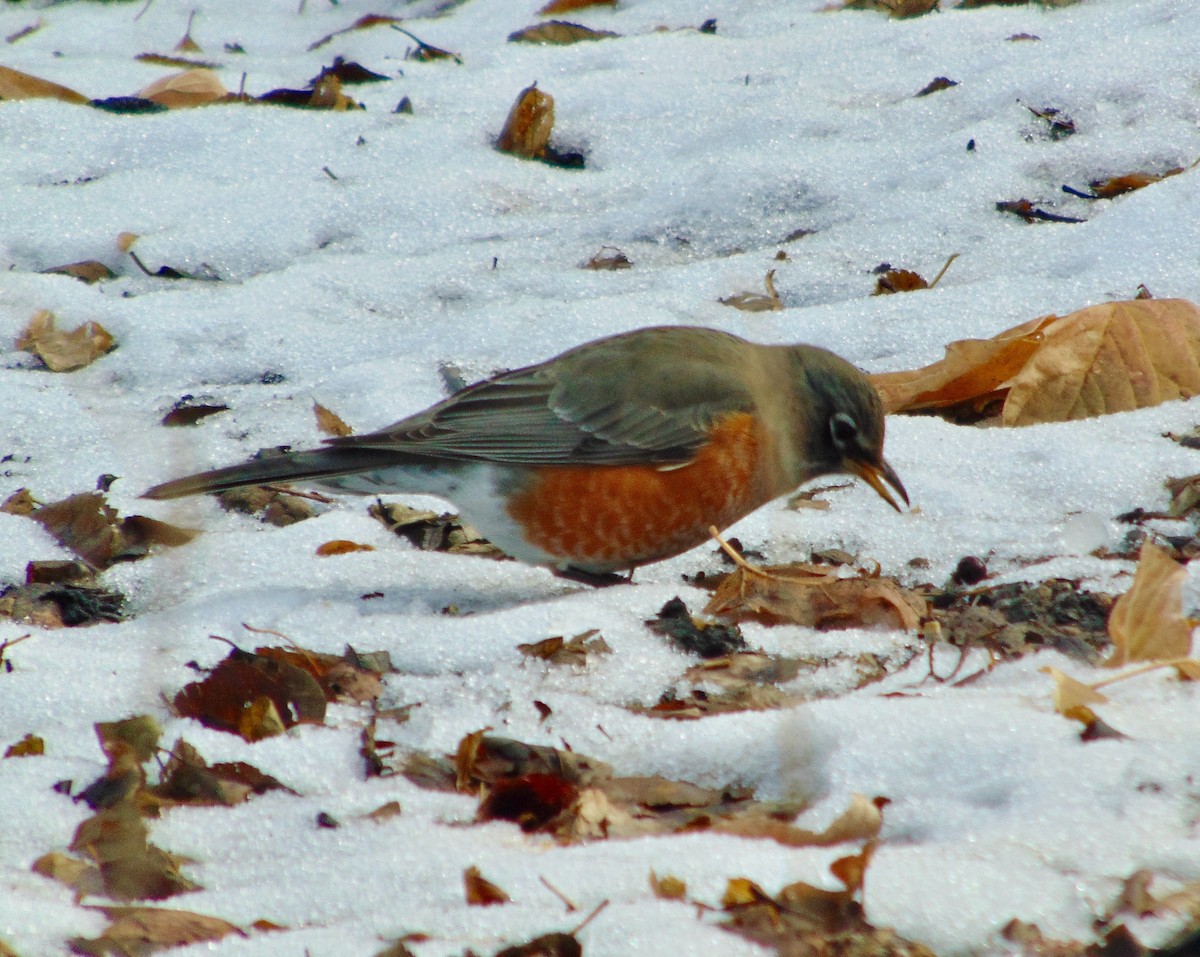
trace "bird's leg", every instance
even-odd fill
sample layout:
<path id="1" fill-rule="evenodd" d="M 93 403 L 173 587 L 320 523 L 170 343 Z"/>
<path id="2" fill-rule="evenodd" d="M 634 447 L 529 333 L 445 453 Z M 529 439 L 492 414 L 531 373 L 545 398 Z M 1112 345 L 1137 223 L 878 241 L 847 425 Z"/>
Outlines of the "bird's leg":
<path id="1" fill-rule="evenodd" d="M 632 575 L 633 571 L 632 567 L 626 575 L 613 572 L 593 572 L 571 566 L 567 566 L 560 569 L 554 569 L 553 573 L 558 577 L 596 587 L 608 587 L 623 584 L 632 584 Z"/>

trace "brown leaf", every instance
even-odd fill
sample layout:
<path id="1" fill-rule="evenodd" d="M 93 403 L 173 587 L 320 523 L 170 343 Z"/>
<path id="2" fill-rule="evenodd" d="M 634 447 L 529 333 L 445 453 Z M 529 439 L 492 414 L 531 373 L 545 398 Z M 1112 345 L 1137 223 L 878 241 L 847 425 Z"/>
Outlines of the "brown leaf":
<path id="1" fill-rule="evenodd" d="M 475 866 L 470 866 L 464 870 L 463 875 L 466 901 L 469 906 L 488 906 L 508 903 L 512 900 L 507 893 L 495 884 L 483 877 L 479 869 Z"/>
<path id="2" fill-rule="evenodd" d="M 198 106 L 220 100 L 228 96 L 229 92 L 224 86 L 215 72 L 208 69 L 189 69 L 160 78 L 142 89 L 137 95 L 142 98 L 172 109 Z"/>
<path id="3" fill-rule="evenodd" d="M 236 648 L 209 673 L 203 681 L 190 683 L 177 693 L 173 701 L 175 710 L 181 717 L 192 718 L 209 727 L 238 734 L 249 740 L 259 740 L 302 722 L 322 724 L 325 716 L 326 696 L 316 679 L 306 670 L 290 663 L 246 652 Z"/>
<path id="4" fill-rule="evenodd" d="M 668 875 L 660 877 L 651 869 L 649 879 L 652 891 L 657 898 L 667 900 L 685 900 L 687 893 L 687 883 L 678 878 Z"/>
<path id="5" fill-rule="evenodd" d="M 118 900 L 161 899 L 196 889 L 196 885 L 181 874 L 177 860 L 167 853 L 148 843 L 146 826 L 133 800 L 124 799 L 80 823 L 69 849 L 99 867 L 106 895 Z"/>
<path id="6" fill-rule="evenodd" d="M 566 45 L 582 41 L 599 40 L 621 36 L 611 31 L 593 29 L 582 25 L 560 20 L 553 20 L 539 24 L 535 24 L 509 34 L 507 42 L 523 42 L 528 43 Z"/>
<path id="7" fill-rule="evenodd" d="M 871 799 L 857 793 L 852 795 L 849 807 L 823 831 L 815 832 L 795 825 L 770 814 L 750 814 L 714 822 L 713 831 L 748 838 L 766 838 L 788 847 L 823 847 L 851 841 L 871 840 L 878 836 L 882 827 L 882 809 L 890 802 L 885 798 Z"/>
<path id="8" fill-rule="evenodd" d="M 616 8 L 616 0 L 550 0 L 538 11 L 539 15 L 554 15 L 571 12 L 596 6 Z"/>
<path id="9" fill-rule="evenodd" d="M 97 908 L 111 923 L 100 937 L 93 939 L 74 938 L 69 942 L 72 953 L 91 955 L 147 955 L 159 950 L 219 940 L 231 934 L 244 937 L 248 936 L 236 926 L 220 918 L 178 910 L 144 907 L 123 907 L 109 906 Z"/>
<path id="10" fill-rule="evenodd" d="M 1200 393 L 1200 307 L 1183 299 L 1154 299 L 1112 302 L 1081 309 L 1045 326 L 1038 350 L 1014 378 L 1002 414 L 1003 425 L 1018 425 L 1075 419 L 1151 406 Z"/>
<path id="11" fill-rule="evenodd" d="M 319 556 L 324 557 L 347 554 L 352 552 L 375 551 L 374 546 L 342 539 L 328 541 L 318 546 L 315 553 Z"/>
<path id="12" fill-rule="evenodd" d="M 1193 622 L 1182 614 L 1182 588 L 1187 579 L 1186 570 L 1163 549 L 1150 542 L 1143 544 L 1133 584 L 1127 592 L 1118 598 L 1110 616 L 1108 628 L 1114 645 L 1113 655 L 1103 664 L 1114 667 L 1141 661 L 1160 661 L 1186 658 L 1190 653 Z"/>
<path id="13" fill-rule="evenodd" d="M 20 488 L 11 494 L 0 506 L 0 513 L 4 513 L 22 516 L 30 516 L 37 509 L 37 504 L 28 489 Z"/>
<path id="14" fill-rule="evenodd" d="M 774 311 L 783 309 L 783 303 L 776 290 L 774 283 L 774 277 L 776 270 L 772 269 L 766 273 L 764 283 L 767 294 L 744 292 L 728 297 L 718 299 L 719 303 L 745 311 L 755 312 L 762 311 Z"/>
<path id="15" fill-rule="evenodd" d="M 5 758 L 15 758 L 45 755 L 45 744 L 44 739 L 31 733 L 27 733 L 21 740 L 7 747 L 3 756 Z"/>
<path id="16" fill-rule="evenodd" d="M 219 763 L 210 766 L 193 746 L 181 739 L 172 746 L 170 759 L 162 771 L 158 784 L 145 791 L 162 803 L 202 806 L 235 806 L 254 796 L 277 790 L 296 793 L 273 777 L 244 762 Z"/>
<path id="17" fill-rule="evenodd" d="M 353 428 L 344 422 L 341 418 L 324 406 L 314 401 L 313 406 L 318 431 L 325 435 L 341 437 L 353 434 Z"/>
<path id="18" fill-rule="evenodd" d="M 916 593 L 902 588 L 894 580 L 885 578 L 834 578 L 820 566 L 787 565 L 755 569 L 737 568 L 719 583 L 704 613 L 732 621 L 754 620 L 769 624 L 793 623 L 825 630 L 862 627 L 898 628 L 915 632 L 926 613 L 927 601 Z"/>
<path id="19" fill-rule="evenodd" d="M 537 159 L 545 157 L 554 123 L 554 98 L 531 84 L 519 94 L 510 112 L 496 144 L 498 150 L 531 159 Z"/>
<path id="20" fill-rule="evenodd" d="M 1091 687 L 1050 666 L 1040 668 L 1041 672 L 1050 676 L 1054 683 L 1053 702 L 1056 711 L 1068 717 L 1076 717 L 1078 709 L 1095 704 L 1106 703 L 1108 698 Z"/>
<path id="21" fill-rule="evenodd" d="M 104 264 L 95 260 L 87 260 L 47 269 L 42 272 L 49 274 L 62 274 L 71 276 L 89 284 L 114 278 L 115 274 Z"/>
<path id="22" fill-rule="evenodd" d="M 1146 187 L 1167 178 L 1183 173 L 1186 170 L 1182 167 L 1176 167 L 1159 174 L 1136 172 L 1108 178 L 1092 180 L 1089 184 L 1096 198 L 1111 198 Z"/>
<path id="23" fill-rule="evenodd" d="M 359 109 L 359 104 L 343 93 L 341 88 L 342 84 L 337 75 L 331 73 L 327 73 L 322 75 L 314 86 L 310 97 L 306 105 L 311 108 L 341 111 Z"/>
<path id="24" fill-rule="evenodd" d="M 182 427 L 194 425 L 202 419 L 215 414 L 228 410 L 229 406 L 222 404 L 206 404 L 194 402 L 191 396 L 186 396 L 177 402 L 173 406 L 162 418 L 161 425 L 168 427 Z"/>
<path id="25" fill-rule="evenodd" d="M 523 944 L 507 947 L 497 952 L 495 957 L 582 957 L 582 948 L 577 939 L 571 934 L 559 932 L 553 932 L 535 938 Z"/>
<path id="26" fill-rule="evenodd" d="M 47 310 L 39 310 L 31 319 L 17 340 L 16 347 L 38 356 L 52 372 L 64 372 L 82 368 L 116 347 L 116 340 L 99 324 L 91 321 L 83 323 L 70 333 L 55 329 L 55 316 Z"/>
<path id="27" fill-rule="evenodd" d="M 634 265 L 622 251 L 614 247 L 604 246 L 590 259 L 580 267 L 585 269 L 616 271 L 630 268 Z"/>
<path id="28" fill-rule="evenodd" d="M 610 654 L 612 650 L 600 634 L 598 629 L 591 629 L 565 640 L 560 635 L 529 644 L 519 644 L 516 649 L 528 657 L 543 660 L 556 665 L 584 666 L 589 655 L 594 654 L 601 655 Z"/>
<path id="29" fill-rule="evenodd" d="M 868 377 L 880 394 L 887 412 L 907 412 L 956 406 L 988 396 L 1005 386 L 1028 362 L 1043 340 L 1043 328 L 1055 321 L 1057 317 L 1047 316 L 1030 321 L 1000 333 L 989 340 L 959 340 L 947 345 L 944 359 L 919 369 L 900 372 L 873 374 Z"/>
<path id="30" fill-rule="evenodd" d="M 96 569 L 104 569 L 118 561 L 134 560 L 145 556 L 153 545 L 178 546 L 191 541 L 199 532 L 137 515 L 120 520 L 117 511 L 107 504 L 102 493 L 89 491 L 38 508 L 31 517 L 43 526 L 60 544 L 74 552 Z"/>
<path id="31" fill-rule="evenodd" d="M 342 701 L 363 704 L 375 701 L 383 694 L 381 674 L 392 670 L 388 652 L 360 654 L 348 647 L 346 653 L 341 656 L 314 652 L 303 648 L 257 647 L 254 652 L 263 658 L 287 663 L 308 672 L 318 682 L 328 702 Z"/>
<path id="32" fill-rule="evenodd" d="M 888 269 L 877 278 L 875 289 L 871 295 L 880 295 L 928 289 L 930 284 L 917 273 L 909 270 Z"/>
<path id="33" fill-rule="evenodd" d="M 310 44 L 307 50 L 311 52 L 325 45 L 338 36 L 352 31 L 368 29 L 379 25 L 397 25 L 403 22 L 401 18 L 383 15 L 371 14 L 366 14 L 347 27 L 332 33 Z"/>
<path id="34" fill-rule="evenodd" d="M 17 100 L 37 98 L 50 98 L 74 104 L 87 104 L 90 99 L 69 88 L 11 68 L 0 66 L 0 100 Z"/>
<path id="35" fill-rule="evenodd" d="M 842 9 L 851 10 L 869 10 L 887 13 L 892 17 L 898 19 L 914 17 L 922 15 L 939 8 L 939 0 L 846 0 Z"/>

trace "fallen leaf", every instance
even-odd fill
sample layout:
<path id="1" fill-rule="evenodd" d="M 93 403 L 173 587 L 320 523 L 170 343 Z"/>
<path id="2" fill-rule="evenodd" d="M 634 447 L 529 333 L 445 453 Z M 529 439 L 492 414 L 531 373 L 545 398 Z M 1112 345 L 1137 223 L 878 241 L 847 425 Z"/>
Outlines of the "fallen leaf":
<path id="1" fill-rule="evenodd" d="M 107 504 L 102 493 L 89 492 L 77 494 L 37 509 L 31 517 L 45 528 L 60 544 L 74 552 L 94 568 L 103 569 L 117 562 L 139 559 L 148 554 L 153 546 L 177 547 L 192 540 L 199 532 L 135 514 L 121 520 L 117 511 Z"/>
<path id="2" fill-rule="evenodd" d="M 496 953 L 494 957 L 582 957 L 582 948 L 578 941 L 571 933 L 553 932 L 533 939 L 523 944 L 504 948 Z"/>
<path id="3" fill-rule="evenodd" d="M 353 428 L 348 425 L 341 418 L 324 406 L 314 401 L 313 408 L 318 431 L 325 435 L 343 437 L 353 434 Z"/>
<path id="4" fill-rule="evenodd" d="M 144 88 L 138 93 L 140 97 L 171 109 L 201 106 L 224 98 L 230 94 L 214 71 L 207 69 L 189 69 L 160 78 Z"/>
<path id="5" fill-rule="evenodd" d="M 659 876 L 651 869 L 649 880 L 652 891 L 657 898 L 667 900 L 685 900 L 687 893 L 687 885 L 683 880 L 669 875 Z"/>
<path id="6" fill-rule="evenodd" d="M 374 551 L 374 546 L 342 539 L 328 541 L 318 546 L 315 553 L 319 556 L 324 557 L 347 554 L 355 552 Z"/>
<path id="7" fill-rule="evenodd" d="M 634 265 L 622 251 L 614 247 L 604 246 L 593 257 L 583 264 L 581 268 L 596 270 L 603 270 L 616 271 L 630 268 Z"/>
<path id="8" fill-rule="evenodd" d="M 309 45 L 307 51 L 311 52 L 327 44 L 338 36 L 352 31 L 363 30 L 382 25 L 396 25 L 402 22 L 401 18 L 385 15 L 367 14 L 362 16 L 351 25 L 340 30 L 335 31 Z"/>
<path id="9" fill-rule="evenodd" d="M 201 420 L 207 417 L 221 412 L 228 411 L 229 407 L 223 404 L 208 404 L 195 402 L 191 395 L 182 398 L 174 404 L 161 420 L 162 425 L 168 427 L 181 427 L 194 425 Z"/>
<path id="10" fill-rule="evenodd" d="M 89 103 L 88 98 L 69 88 L 11 68 L 0 66 L 0 100 L 17 100 L 39 98 L 49 98 L 80 105 Z"/>
<path id="11" fill-rule="evenodd" d="M 1026 199 L 999 201 L 995 204 L 997 211 L 1017 215 L 1029 223 L 1040 222 L 1049 222 L 1075 224 L 1085 222 L 1084 219 L 1053 213 L 1042 209 Z"/>
<path id="12" fill-rule="evenodd" d="M 539 159 L 545 156 L 554 122 L 554 98 L 532 84 L 520 93 L 511 109 L 496 144 L 497 150 L 530 159 Z"/>
<path id="13" fill-rule="evenodd" d="M 126 798 L 88 818 L 79 825 L 69 849 L 99 868 L 105 893 L 116 900 L 161 899 L 197 889 L 197 885 L 182 875 L 176 858 L 148 842 L 148 830 L 132 798 Z"/>
<path id="14" fill-rule="evenodd" d="M 843 628 L 896 628 L 915 632 L 928 611 L 925 599 L 888 578 L 835 578 L 820 566 L 787 565 L 750 569 L 739 567 L 722 579 L 704 612 L 728 621 L 757 621 L 767 624 L 792 623 L 825 630 Z"/>
<path id="15" fill-rule="evenodd" d="M 55 316 L 47 310 L 39 310 L 31 319 L 17 340 L 16 347 L 39 357 L 49 370 L 56 372 L 72 371 L 86 366 L 116 347 L 116 341 L 100 324 L 92 321 L 85 322 L 69 333 L 55 329 Z"/>
<path id="16" fill-rule="evenodd" d="M 518 644 L 517 650 L 527 657 L 543 660 L 555 665 L 568 665 L 579 667 L 585 666 L 589 655 L 611 654 L 611 649 L 600 634 L 598 629 L 591 629 L 566 640 L 560 635 L 529 644 Z"/>
<path id="17" fill-rule="evenodd" d="M 324 721 L 327 701 L 325 693 L 314 677 L 306 670 L 293 664 L 234 648 L 202 681 L 188 684 L 176 694 L 173 700 L 174 709 L 179 716 L 197 720 L 208 727 L 238 734 L 250 741 L 280 733 L 300 722 L 320 724 Z"/>
<path id="18" fill-rule="evenodd" d="M 535 24 L 509 34 L 507 42 L 523 42 L 527 43 L 567 45 L 582 41 L 592 41 L 621 36 L 611 31 L 593 29 L 582 25 L 560 20 L 553 20 L 539 24 Z"/>
<path id="19" fill-rule="evenodd" d="M 104 264 L 95 260 L 88 260 L 42 270 L 44 273 L 68 275 L 90 284 L 114 278 L 115 274 Z"/>
<path id="20" fill-rule="evenodd" d="M 939 0 L 845 0 L 842 9 L 851 10 L 868 10 L 888 13 L 892 18 L 901 19 L 919 16 L 939 8 Z"/>
<path id="21" fill-rule="evenodd" d="M 719 303 L 745 311 L 755 312 L 762 311 L 774 311 L 783 309 L 783 303 L 776 290 L 774 283 L 774 277 L 776 270 L 772 269 L 766 273 L 764 281 L 766 293 L 742 292 L 729 297 L 717 299 Z"/>
<path id="22" fill-rule="evenodd" d="M 1110 667 L 1119 667 L 1133 662 L 1184 659 L 1190 654 L 1193 622 L 1182 614 L 1182 588 L 1187 579 L 1186 570 L 1163 549 L 1151 542 L 1143 544 L 1133 584 L 1128 591 L 1117 599 L 1109 619 L 1108 628 L 1114 647 L 1113 654 L 1104 664 Z"/>
<path id="23" fill-rule="evenodd" d="M 478 867 L 470 866 L 464 870 L 463 877 L 466 901 L 469 906 L 487 906 L 510 903 L 511 899 L 507 893 L 495 884 L 483 877 Z"/>
<path id="24" fill-rule="evenodd" d="M 353 85 L 388 81 L 393 78 L 375 72 L 354 61 L 345 61 L 341 56 L 337 56 L 329 67 L 323 68 L 319 74 L 310 81 L 309 86 L 314 88 L 322 77 L 328 75 L 336 76 L 342 85 Z"/>
<path id="25" fill-rule="evenodd" d="M 5 758 L 16 758 L 45 755 L 45 744 L 44 739 L 31 733 L 27 733 L 21 740 L 7 747 L 3 756 Z"/>
<path id="26" fill-rule="evenodd" d="M 1009 426 L 1076 419 L 1146 407 L 1200 394 L 1200 308 L 1186 299 L 1152 299 L 1110 302 L 1079 310 L 1044 326 L 1037 351 L 1014 378 L 1003 408 L 1002 423 Z"/>
<path id="27" fill-rule="evenodd" d="M 555 15 L 598 6 L 616 8 L 616 0 L 550 0 L 538 11 L 539 15 Z"/>
<path id="28" fill-rule="evenodd" d="M 1108 698 L 1088 685 L 1073 678 L 1054 667 L 1047 666 L 1040 669 L 1042 673 L 1047 674 L 1054 681 L 1053 702 L 1056 711 L 1068 717 L 1075 717 L 1076 710 L 1095 704 L 1107 703 Z"/>
<path id="29" fill-rule="evenodd" d="M 93 939 L 74 938 L 69 941 L 71 953 L 89 955 L 148 955 L 158 950 L 216 941 L 232 934 L 243 938 L 247 936 L 240 928 L 220 918 L 178 910 L 144 907 L 125 907 L 107 906 L 95 908 L 111 922 L 100 937 Z"/>

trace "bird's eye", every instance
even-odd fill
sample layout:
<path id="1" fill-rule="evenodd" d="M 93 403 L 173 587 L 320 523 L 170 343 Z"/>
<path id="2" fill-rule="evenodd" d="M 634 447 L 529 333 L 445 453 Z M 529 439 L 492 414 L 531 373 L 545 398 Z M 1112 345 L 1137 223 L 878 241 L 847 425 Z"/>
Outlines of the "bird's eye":
<path id="1" fill-rule="evenodd" d="M 834 443 L 840 450 L 853 443 L 858 433 L 858 428 L 853 418 L 845 413 L 840 412 L 834 414 L 829 421 L 830 432 Z"/>

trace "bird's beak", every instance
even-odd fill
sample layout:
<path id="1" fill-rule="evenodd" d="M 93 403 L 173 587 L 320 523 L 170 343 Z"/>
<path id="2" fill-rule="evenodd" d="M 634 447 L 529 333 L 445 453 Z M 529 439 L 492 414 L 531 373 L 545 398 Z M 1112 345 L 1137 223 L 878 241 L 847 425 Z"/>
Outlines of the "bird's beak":
<path id="1" fill-rule="evenodd" d="M 895 490 L 903 500 L 905 505 L 909 505 L 909 498 L 901 480 L 889 464 L 881 458 L 876 463 L 852 460 L 847 463 L 851 472 L 861 478 L 898 512 L 902 510 L 887 486 Z"/>

